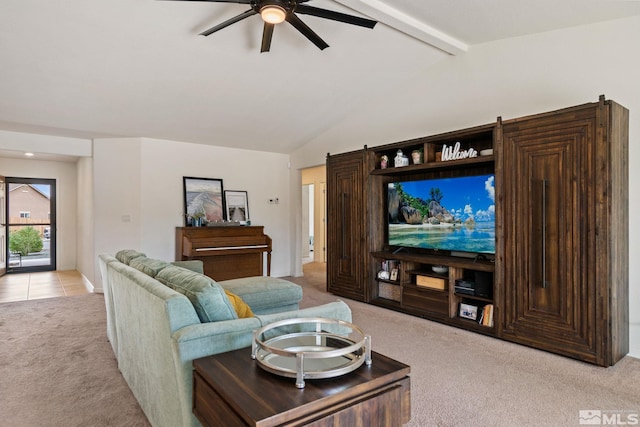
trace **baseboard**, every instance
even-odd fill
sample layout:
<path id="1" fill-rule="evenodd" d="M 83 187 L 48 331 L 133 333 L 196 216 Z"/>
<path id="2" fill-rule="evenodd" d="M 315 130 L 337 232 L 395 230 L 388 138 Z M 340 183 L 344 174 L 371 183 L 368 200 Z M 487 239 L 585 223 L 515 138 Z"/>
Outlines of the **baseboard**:
<path id="1" fill-rule="evenodd" d="M 95 287 L 91 282 L 85 275 L 81 273 L 83 283 L 85 287 L 89 292 L 94 293 L 104 293 L 102 288 L 100 287 Z"/>

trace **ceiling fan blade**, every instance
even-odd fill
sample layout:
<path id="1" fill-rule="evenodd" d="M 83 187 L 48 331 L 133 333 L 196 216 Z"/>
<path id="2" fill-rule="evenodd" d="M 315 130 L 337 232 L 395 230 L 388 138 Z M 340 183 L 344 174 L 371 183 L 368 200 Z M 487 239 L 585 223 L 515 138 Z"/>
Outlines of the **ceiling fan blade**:
<path id="1" fill-rule="evenodd" d="M 208 36 L 211 34 L 237 22 L 250 16 L 257 14 L 258 12 L 253 9 L 247 11 L 230 19 L 207 30 L 199 34 L 201 35 Z M 192 0 L 182 0 L 185 1 L 194 1 Z"/>
<path id="2" fill-rule="evenodd" d="M 377 23 L 377 21 L 346 14 L 334 11 L 328 10 L 306 5 L 298 5 L 295 10 L 296 12 L 332 20 L 369 28 L 373 28 Z"/>
<path id="3" fill-rule="evenodd" d="M 272 39 L 272 37 L 275 25 L 274 24 L 266 23 L 265 21 L 264 25 L 262 41 L 261 48 L 261 53 L 270 51 L 270 47 Z"/>
<path id="4" fill-rule="evenodd" d="M 323 50 L 330 46 L 323 40 L 312 30 L 293 13 L 288 13 L 286 19 L 286 20 L 300 32 L 312 42 L 321 50 Z"/>
<path id="5" fill-rule="evenodd" d="M 232 3 L 243 4 L 250 4 L 254 1 L 250 0 L 171 0 L 174 1 L 190 1 L 211 2 Z M 304 0 L 307 1 L 309 0 Z"/>

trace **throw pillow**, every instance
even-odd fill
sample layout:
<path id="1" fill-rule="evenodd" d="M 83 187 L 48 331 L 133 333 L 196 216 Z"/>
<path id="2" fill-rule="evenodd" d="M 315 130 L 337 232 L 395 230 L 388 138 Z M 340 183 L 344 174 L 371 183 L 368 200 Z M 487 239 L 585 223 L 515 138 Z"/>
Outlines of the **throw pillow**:
<path id="1" fill-rule="evenodd" d="M 145 254 L 135 250 L 127 249 L 126 250 L 122 250 L 116 253 L 115 257 L 121 262 L 125 264 L 129 265 L 130 261 L 134 259 L 142 256 L 146 256 Z"/>
<path id="2" fill-rule="evenodd" d="M 144 273 L 153 278 L 163 269 L 170 265 L 170 264 L 164 261 L 149 258 L 142 256 L 144 257 L 137 257 L 130 261 L 129 266 L 138 270 Z"/>
<path id="3" fill-rule="evenodd" d="M 249 305 L 245 303 L 243 299 L 239 296 L 225 289 L 225 292 L 235 310 L 238 317 L 241 318 L 246 318 L 255 317 Z"/>
<path id="4" fill-rule="evenodd" d="M 184 295 L 190 300 L 193 305 L 196 312 L 203 323 L 209 322 L 238 319 L 238 317 L 235 310 L 221 286 L 207 276 L 176 266 L 167 266 L 158 273 L 156 280 Z"/>

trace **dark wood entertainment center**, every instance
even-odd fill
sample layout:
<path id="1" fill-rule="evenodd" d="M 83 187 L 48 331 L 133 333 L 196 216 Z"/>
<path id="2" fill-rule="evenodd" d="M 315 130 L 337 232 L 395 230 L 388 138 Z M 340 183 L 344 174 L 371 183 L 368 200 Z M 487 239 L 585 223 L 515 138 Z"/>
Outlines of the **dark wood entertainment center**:
<path id="1" fill-rule="evenodd" d="M 629 351 L 628 255 L 628 110 L 601 95 L 599 101 L 555 111 L 504 121 L 499 117 L 495 123 L 341 154 L 327 156 L 327 288 L 332 293 L 548 351 L 602 366 L 612 366 Z M 478 258 L 440 251 L 396 248 L 387 246 L 388 205 L 386 187 L 392 182 L 478 175 L 495 173 L 495 255 Z M 456 288 L 457 281 L 473 282 L 476 272 L 489 279 L 492 292 L 478 296 Z M 463 150 L 472 149 L 486 155 L 445 161 L 441 161 L 443 145 L 452 146 L 458 142 Z M 414 150 L 422 150 L 424 159 L 422 163 L 394 168 L 393 159 L 399 149 L 408 155 Z M 476 308 L 483 313 L 484 322 L 460 316 L 460 304 Z M 394 277 L 378 277 L 384 262 L 392 262 L 398 270 Z M 449 267 L 445 274 L 432 271 L 433 265 Z M 381 168 L 383 156 L 389 159 L 389 167 Z"/>

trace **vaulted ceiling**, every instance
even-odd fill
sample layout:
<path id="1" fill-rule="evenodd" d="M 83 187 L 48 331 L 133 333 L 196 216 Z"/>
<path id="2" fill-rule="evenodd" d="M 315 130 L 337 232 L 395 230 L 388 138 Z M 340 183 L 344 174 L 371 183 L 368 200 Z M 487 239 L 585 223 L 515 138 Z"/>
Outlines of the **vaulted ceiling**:
<path id="1" fill-rule="evenodd" d="M 279 24 L 275 29 L 270 53 L 260 53 L 262 22 L 258 14 L 206 37 L 197 34 L 250 8 L 246 5 L 200 1 L 121 0 L 1 0 L 0 5 L 0 129 L 14 131 L 89 138 L 102 137 L 144 137 L 288 153 L 331 128 L 367 103 L 378 102 L 385 94 L 406 85 L 422 71 L 452 55 L 462 55 L 480 43 L 640 14 L 640 1 L 604 0 L 456 0 L 310 0 L 309 5 L 375 19 L 381 22 L 372 30 L 302 14 L 300 18 L 331 46 L 321 52 L 289 24 Z"/>

